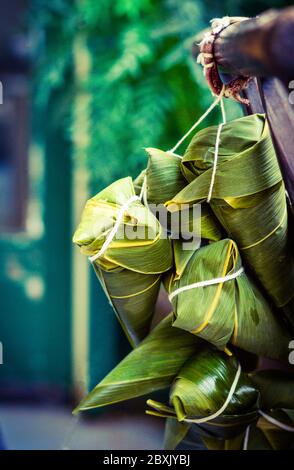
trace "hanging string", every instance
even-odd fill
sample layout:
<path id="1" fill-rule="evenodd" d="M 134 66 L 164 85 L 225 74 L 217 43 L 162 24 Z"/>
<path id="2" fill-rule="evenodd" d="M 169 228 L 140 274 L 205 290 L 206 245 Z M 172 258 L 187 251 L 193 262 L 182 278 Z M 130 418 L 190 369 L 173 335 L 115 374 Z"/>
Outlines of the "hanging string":
<path id="1" fill-rule="evenodd" d="M 244 272 L 244 268 L 242 266 L 239 270 L 231 274 L 225 275 L 227 276 L 212 279 L 208 280 L 201 281 L 184 286 L 181 287 L 172 292 L 169 296 L 169 300 L 171 301 L 174 297 L 183 292 L 191 289 L 208 286 L 225 282 L 232 280 L 236 278 Z"/>
<path id="2" fill-rule="evenodd" d="M 248 425 L 246 429 L 244 439 L 243 446 L 243 450 L 248 450 L 249 437 L 250 431 L 250 425 Z"/>
<path id="3" fill-rule="evenodd" d="M 165 153 L 167 153 L 171 155 L 180 159 L 184 158 L 180 155 L 175 153 L 170 150 Z"/>
<path id="4" fill-rule="evenodd" d="M 92 262 L 92 263 L 97 259 L 103 255 L 113 240 L 117 232 L 125 213 L 125 212 L 130 205 L 137 200 L 140 200 L 140 197 L 134 194 L 131 198 L 122 205 L 117 216 L 117 218 L 115 224 L 104 242 L 101 248 L 97 253 L 90 257 L 89 258 L 90 262 Z"/>
<path id="5" fill-rule="evenodd" d="M 177 149 L 197 126 L 204 120 L 207 116 L 221 101 L 225 91 L 225 85 L 224 85 L 221 92 L 209 107 L 202 115 L 187 132 L 176 144 L 172 149 L 167 152 L 169 153 L 174 153 Z"/>
<path id="6" fill-rule="evenodd" d="M 215 181 L 217 166 L 219 149 L 220 141 L 220 137 L 223 125 L 226 124 L 226 116 L 224 104 L 223 99 L 220 100 L 220 104 L 222 115 L 222 121 L 223 121 L 218 127 L 214 152 L 214 159 L 213 164 L 212 175 L 208 194 L 207 199 L 208 204 L 211 200 Z"/>
<path id="7" fill-rule="evenodd" d="M 225 108 L 224 103 L 223 97 L 220 102 L 220 106 L 222 115 L 222 118 L 223 124 L 226 124 L 227 121 Z"/>
<path id="8" fill-rule="evenodd" d="M 235 391 L 241 374 L 241 368 L 240 364 L 238 364 L 238 368 L 233 382 L 230 390 L 224 404 L 223 405 L 218 411 L 211 415 L 203 418 L 195 419 L 185 419 L 184 421 L 188 423 L 202 423 L 210 421 L 216 418 L 222 414 L 225 410 L 230 402 Z"/>
<path id="9" fill-rule="evenodd" d="M 265 419 L 269 422 L 275 425 L 281 429 L 290 432 L 294 432 L 294 427 L 281 422 L 260 410 L 259 409 L 259 414 Z"/>
<path id="10" fill-rule="evenodd" d="M 209 194 L 208 192 L 207 202 L 210 202 L 212 194 L 215 179 L 216 171 L 218 156 L 218 152 L 220 141 L 220 135 L 223 125 L 227 123 L 226 115 L 223 98 L 225 91 L 225 85 L 223 85 L 221 92 L 209 107 L 200 117 L 186 133 L 176 144 L 173 148 L 166 152 L 178 158 L 182 159 L 183 157 L 174 152 L 177 150 L 177 149 L 191 133 L 208 115 L 219 103 L 220 105 L 222 116 L 222 122 L 218 128 L 216 139 L 212 177 L 210 185 Z M 143 202 L 146 207 L 148 207 L 147 194 L 147 175 L 145 174 L 142 186 L 140 193 L 140 198 Z"/>
<path id="11" fill-rule="evenodd" d="M 218 155 L 220 140 L 221 131 L 223 126 L 222 122 L 218 127 L 217 131 L 215 147 L 214 152 L 214 157 L 212 173 L 210 185 L 207 198 L 207 203 L 209 203 L 211 199 L 214 185 L 217 167 Z"/>

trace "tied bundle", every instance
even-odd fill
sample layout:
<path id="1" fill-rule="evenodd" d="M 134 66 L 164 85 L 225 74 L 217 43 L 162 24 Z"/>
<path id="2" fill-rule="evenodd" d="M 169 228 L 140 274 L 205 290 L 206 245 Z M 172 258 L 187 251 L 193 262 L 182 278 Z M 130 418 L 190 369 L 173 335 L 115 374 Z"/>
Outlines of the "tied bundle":
<path id="1" fill-rule="evenodd" d="M 292 392 L 294 385 L 294 381 L 293 377 L 284 371 L 278 370 L 260 370 L 249 375 L 252 382 L 259 392 L 260 396 L 258 413 L 259 417 L 253 422 L 248 424 L 245 431 L 238 433 L 231 437 L 228 435 L 222 439 L 215 439 L 210 434 L 202 435 L 202 439 L 208 449 L 215 450 L 293 450 L 294 416 L 294 397 Z M 177 446 L 181 440 L 185 439 L 187 433 L 176 433 L 176 428 L 170 424 L 167 427 L 167 444 L 173 448 Z"/>
<path id="2" fill-rule="evenodd" d="M 88 201 L 73 240 L 89 258 L 122 326 L 134 349 L 82 400 L 74 412 L 100 407 L 149 394 L 162 389 L 169 389 L 169 404 L 148 400 L 149 414 L 166 418 L 166 448 L 173 449 L 183 441 L 193 447 L 199 436 L 208 449 L 266 448 L 264 441 L 270 442 L 269 448 L 282 448 L 292 444 L 293 398 L 288 395 L 290 388 L 288 377 L 275 384 L 273 373 L 268 376 L 259 372 L 245 373 L 238 361 L 244 354 L 239 349 L 285 362 L 288 358 L 290 337 L 282 318 L 276 317 L 273 308 L 282 308 L 294 325 L 292 314 L 294 277 L 293 258 L 290 254 L 285 189 L 264 116 L 254 115 L 200 131 L 192 140 L 183 158 L 174 153 L 148 147 L 148 166 L 136 179 L 124 178 L 114 183 Z M 153 312 L 162 280 L 174 310 L 154 328 Z M 201 214 L 194 212 L 194 204 L 201 204 Z M 276 434 L 279 426 L 288 438 Z M 271 297 L 263 297 L 262 288 Z M 195 238 L 196 244 L 187 243 Z M 274 384 L 273 393 L 268 389 Z"/>
<path id="3" fill-rule="evenodd" d="M 205 429 L 209 422 L 219 425 L 225 420 L 229 428 L 235 432 L 252 422 L 256 419 L 258 392 L 246 374 L 242 372 L 235 358 L 227 356 L 223 353 L 214 349 L 207 343 L 184 331 L 172 327 L 172 319 L 171 314 L 157 325 L 144 341 L 133 350 L 88 394 L 74 412 L 86 410 L 124 401 L 165 388 L 170 388 L 171 402 L 174 409 L 148 399 L 148 405 L 156 409 L 147 413 L 165 417 L 172 417 L 180 423 L 184 420 L 187 431 L 196 418 L 200 417 L 201 426 Z"/>
<path id="4" fill-rule="evenodd" d="M 170 402 L 168 406 L 153 400 L 148 400 L 147 403 L 151 409 L 146 413 L 155 416 L 168 418 L 167 425 L 165 447 L 170 449 L 175 447 L 184 438 L 191 428 L 197 427 L 201 435 L 208 435 L 223 439 L 244 432 L 247 426 L 258 419 L 259 395 L 258 390 L 246 373 L 242 373 L 235 357 L 227 357 L 224 353 L 211 349 L 203 348 L 188 360 L 180 370 L 174 380 L 170 389 Z"/>
<path id="5" fill-rule="evenodd" d="M 243 259 L 254 273 L 276 305 L 283 308 L 290 322 L 294 325 L 293 303 L 294 289 L 294 266 L 292 253 L 289 244 L 287 205 L 284 185 L 270 136 L 268 125 L 264 116 L 258 114 L 241 118 L 223 125 L 221 132 L 217 158 L 217 165 L 210 203 L 212 210 L 230 237 L 237 243 Z M 210 192 L 215 156 L 215 147 L 217 126 L 213 126 L 199 132 L 194 136 L 185 153 L 181 163 L 183 173 L 189 184 L 168 202 L 167 206 L 170 211 L 179 210 L 181 205 L 206 201 Z"/>
<path id="6" fill-rule="evenodd" d="M 229 342 L 257 355 L 265 356 L 288 362 L 290 336 L 272 313 L 269 303 L 265 299 L 243 269 L 240 255 L 236 243 L 228 238 L 192 251 L 184 250 L 181 242 L 174 242 L 174 249 L 175 269 L 166 275 L 165 284 L 173 305 L 174 317 L 173 326 L 190 332 L 210 342 L 223 351 Z"/>
<path id="7" fill-rule="evenodd" d="M 271 370 L 263 370 L 248 374 L 242 372 L 238 375 L 238 366 L 235 358 L 226 356 L 216 351 L 204 349 L 200 350 L 183 365 L 172 384 L 170 390 L 170 406 L 151 400 L 146 401 L 150 408 L 146 413 L 155 416 L 167 418 L 165 433 L 165 449 L 174 449 L 182 443 L 192 449 L 196 449 L 202 441 L 208 450 L 282 450 L 293 449 L 294 417 L 294 401 L 292 392 L 294 384 L 294 377 L 283 371 Z"/>
<path id="8" fill-rule="evenodd" d="M 142 340 L 149 332 L 152 316 L 160 285 L 161 274 L 172 267 L 172 253 L 170 241 L 167 237 L 163 236 L 163 229 L 154 215 L 141 203 L 139 198 L 135 196 L 135 190 L 131 178 L 124 178 L 112 184 L 88 201 L 84 210 L 81 221 L 74 235 L 73 241 L 79 246 L 83 254 L 87 255 L 91 260 L 96 273 L 108 297 L 127 336 L 133 346 Z"/>

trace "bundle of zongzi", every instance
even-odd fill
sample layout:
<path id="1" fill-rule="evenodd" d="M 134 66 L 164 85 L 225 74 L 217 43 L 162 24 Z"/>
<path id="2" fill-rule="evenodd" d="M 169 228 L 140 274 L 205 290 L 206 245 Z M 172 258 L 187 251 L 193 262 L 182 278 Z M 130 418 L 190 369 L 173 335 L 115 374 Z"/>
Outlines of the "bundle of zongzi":
<path id="1" fill-rule="evenodd" d="M 256 275 L 277 306 L 286 308 L 290 320 L 294 325 L 294 313 L 290 311 L 293 305 L 294 287 L 294 264 L 289 245 L 286 198 L 284 185 L 269 132 L 268 125 L 263 115 L 250 115 L 223 125 L 218 151 L 217 168 L 212 190 L 211 206 L 215 214 L 231 238 L 237 242 L 243 259 Z M 215 150 L 217 125 L 198 132 L 191 141 L 182 160 L 182 171 L 189 184 L 167 203 L 169 210 L 174 211 L 180 209 L 181 204 L 191 204 L 207 200 L 211 187 Z"/>
<path id="2" fill-rule="evenodd" d="M 188 423 L 184 421 L 180 422 L 173 418 L 168 418 L 166 423 L 165 444 L 165 449 L 174 449 L 179 446 L 187 446 L 191 449 L 201 446 L 201 440 L 208 450 L 289 450 L 294 448 L 294 403 L 293 394 L 294 380 L 292 374 L 281 370 L 258 370 L 249 375 L 252 384 L 259 393 L 258 407 L 252 413 L 241 415 L 235 421 L 230 417 L 221 416 L 218 422 L 210 422 L 211 428 L 206 422 L 206 426 Z M 184 391 L 188 392 L 188 385 Z M 161 406 L 155 403 L 158 409 Z M 189 383 L 190 388 L 193 385 Z"/>
<path id="3" fill-rule="evenodd" d="M 149 330 L 153 312 L 160 285 L 161 274 L 172 267 L 172 253 L 170 241 L 163 233 L 163 229 L 156 218 L 140 201 L 135 192 L 131 178 L 123 178 L 110 185 L 88 201 L 84 210 L 81 221 L 74 235 L 73 241 L 81 247 L 81 252 L 90 257 L 98 277 L 114 308 L 120 322 L 132 345 L 136 344 L 145 337 Z"/>
<path id="4" fill-rule="evenodd" d="M 258 370 L 249 375 L 255 387 L 259 390 L 260 396 L 258 413 L 260 418 L 255 422 L 248 425 L 245 432 L 233 437 L 224 439 L 216 439 L 211 436 L 202 436 L 202 439 L 208 449 L 216 450 L 237 450 L 241 449 L 252 450 L 288 450 L 294 448 L 294 398 L 293 394 L 294 382 L 293 375 L 285 371 L 277 370 Z M 177 434 L 170 425 L 168 440 L 176 445 L 186 436 Z"/>
<path id="5" fill-rule="evenodd" d="M 229 342 L 257 355 L 265 356 L 281 360 L 288 361 L 288 349 L 290 338 L 285 329 L 274 316 L 268 303 L 244 271 L 236 243 L 228 238 L 200 248 L 195 251 L 187 251 L 181 241 L 174 242 L 174 249 L 175 269 L 166 275 L 165 283 L 174 311 L 174 321 L 173 326 L 183 329 L 201 337 L 223 350 Z"/>
<path id="6" fill-rule="evenodd" d="M 174 443 L 179 433 L 180 441 L 188 431 L 190 427 L 196 425 L 200 433 L 212 435 L 219 438 L 231 437 L 244 431 L 247 425 L 257 420 L 258 416 L 257 412 L 259 399 L 259 392 L 250 379 L 241 369 L 234 357 L 229 357 L 220 351 L 204 349 L 197 353 L 185 363 L 177 375 L 170 390 L 170 407 L 152 400 L 146 402 L 153 410 L 146 413 L 175 420 L 181 425 L 168 423 L 169 431 L 173 436 Z M 167 438 L 170 441 L 172 436 Z"/>

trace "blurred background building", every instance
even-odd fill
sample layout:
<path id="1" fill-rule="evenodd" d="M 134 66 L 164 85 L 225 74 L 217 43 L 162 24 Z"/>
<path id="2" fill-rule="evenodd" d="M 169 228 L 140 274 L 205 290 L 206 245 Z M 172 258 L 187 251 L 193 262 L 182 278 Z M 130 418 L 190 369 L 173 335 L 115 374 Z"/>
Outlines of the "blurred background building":
<path id="1" fill-rule="evenodd" d="M 269 8 L 290 5 L 291 1 L 239 0 L 102 0 L 3 0 L 0 4 L 0 324 L 0 339 L 3 350 L 3 363 L 0 367 L 0 422 L 12 440 L 6 445 L 30 448 L 34 440 L 39 448 L 54 447 L 58 418 L 61 426 L 70 426 L 70 405 L 100 380 L 129 349 L 105 297 L 87 261 L 72 244 L 71 237 L 87 198 L 115 179 L 129 174 L 135 176 L 145 167 L 146 159 L 143 148 L 149 146 L 167 149 L 179 139 L 211 102 L 211 96 L 204 82 L 201 69 L 193 63 L 190 53 L 191 42 L 194 35 L 206 26 L 211 18 L 227 15 L 253 16 Z M 160 446 L 161 425 L 150 424 L 143 443 L 132 439 L 131 420 L 120 414 L 121 434 L 115 434 L 116 425 L 105 414 L 97 428 L 91 421 L 91 432 L 85 428 L 84 442 L 96 432 L 104 433 L 97 448 L 109 447 Z M 32 418 L 36 428 L 30 438 L 22 433 L 16 434 L 12 428 L 23 423 L 23 430 Z M 141 419 L 134 417 L 135 428 L 148 419 L 141 413 Z M 219 114 L 216 110 L 204 125 L 217 121 Z M 50 411 L 51 421 L 44 407 L 44 403 L 56 406 Z M 40 442 L 39 430 L 42 426 L 48 430 Z M 231 117 L 239 113 L 238 107 L 230 107 Z"/>

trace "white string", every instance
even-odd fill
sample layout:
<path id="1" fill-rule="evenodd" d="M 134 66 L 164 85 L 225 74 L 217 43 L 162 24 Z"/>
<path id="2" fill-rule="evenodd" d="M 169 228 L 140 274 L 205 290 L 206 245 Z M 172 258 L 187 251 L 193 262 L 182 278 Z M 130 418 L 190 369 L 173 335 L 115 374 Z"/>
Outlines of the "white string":
<path id="1" fill-rule="evenodd" d="M 272 417 L 263 412 L 264 411 L 259 410 L 259 414 L 263 417 L 269 422 L 275 425 L 281 429 L 290 432 L 294 432 L 294 427 L 283 423 Z"/>
<path id="2" fill-rule="evenodd" d="M 191 289 L 217 284 L 221 283 L 234 279 L 240 275 L 244 272 L 244 268 L 242 266 L 239 270 L 231 274 L 225 275 L 227 276 L 197 282 L 189 285 L 183 286 L 179 288 L 174 291 L 169 295 L 169 299 L 170 301 L 176 296 L 180 293 Z"/>
<path id="3" fill-rule="evenodd" d="M 225 86 L 223 86 L 223 88 L 221 92 L 210 106 L 204 113 L 179 141 L 176 144 L 170 151 L 169 149 L 169 153 L 174 153 L 177 149 L 182 143 L 190 134 L 206 117 L 219 103 L 222 99 L 225 90 Z"/>
<path id="4" fill-rule="evenodd" d="M 243 450 L 248 450 L 249 437 L 250 429 L 250 425 L 248 425 L 246 429 L 244 439 L 243 446 Z"/>
<path id="5" fill-rule="evenodd" d="M 90 257 L 89 258 L 90 262 L 92 262 L 92 263 L 97 259 L 103 255 L 113 240 L 118 230 L 120 224 L 123 218 L 125 212 L 128 207 L 135 201 L 140 199 L 140 197 L 134 194 L 131 198 L 122 205 L 117 216 L 117 219 L 115 224 L 104 242 L 101 248 L 97 253 Z"/>
<path id="6" fill-rule="evenodd" d="M 210 185 L 208 194 L 207 198 L 207 202 L 209 203 L 211 199 L 214 185 L 217 167 L 218 155 L 220 140 L 221 131 L 223 126 L 223 123 L 221 123 L 218 127 L 214 152 L 214 157 L 212 173 Z"/>
<path id="7" fill-rule="evenodd" d="M 227 407 L 231 400 L 233 395 L 235 392 L 239 379 L 241 372 L 241 367 L 239 363 L 238 365 L 238 369 L 230 390 L 226 400 L 222 407 L 216 412 L 213 414 L 209 416 L 203 418 L 195 419 L 186 419 L 183 421 L 190 423 L 203 423 L 214 419 L 223 413 Z"/>
<path id="8" fill-rule="evenodd" d="M 214 185 L 215 181 L 217 166 L 219 149 L 220 141 L 220 137 L 223 125 L 226 124 L 226 116 L 224 104 L 223 99 L 221 99 L 220 104 L 222 115 L 222 121 L 223 121 L 218 127 L 214 152 L 214 158 L 212 174 L 209 190 L 207 198 L 207 202 L 209 203 L 211 199 Z"/>
<path id="9" fill-rule="evenodd" d="M 220 105 L 221 109 L 222 117 L 223 124 L 226 124 L 227 121 L 226 116 L 225 108 L 224 104 L 224 100 L 222 99 L 221 98 Z"/>

